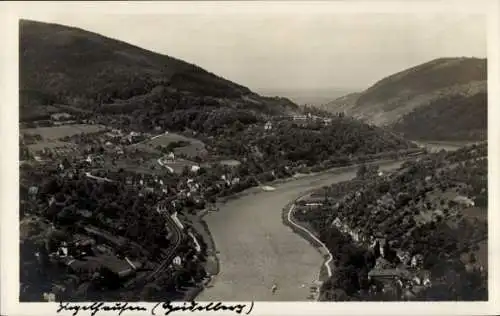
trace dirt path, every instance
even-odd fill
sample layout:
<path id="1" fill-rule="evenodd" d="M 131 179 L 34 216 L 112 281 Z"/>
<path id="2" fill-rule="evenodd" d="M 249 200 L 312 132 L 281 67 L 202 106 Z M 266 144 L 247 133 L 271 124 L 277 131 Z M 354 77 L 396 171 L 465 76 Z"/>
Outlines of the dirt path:
<path id="1" fill-rule="evenodd" d="M 222 205 L 219 212 L 209 214 L 204 218 L 212 233 L 219 254 L 220 272 L 215 278 L 213 286 L 204 290 L 196 299 L 202 301 L 222 300 L 227 301 L 306 301 L 309 294 L 309 288 L 318 277 L 319 270 L 324 259 L 309 243 L 283 224 L 281 216 L 282 209 L 286 204 L 306 191 L 336 182 L 345 181 L 355 176 L 356 168 L 344 168 L 343 171 L 316 175 L 276 185 L 276 190 L 271 192 L 255 191 L 245 194 Z M 382 165 L 381 169 L 395 168 L 401 164 L 392 162 Z M 274 296 L 270 290 L 275 282 L 279 287 Z"/>

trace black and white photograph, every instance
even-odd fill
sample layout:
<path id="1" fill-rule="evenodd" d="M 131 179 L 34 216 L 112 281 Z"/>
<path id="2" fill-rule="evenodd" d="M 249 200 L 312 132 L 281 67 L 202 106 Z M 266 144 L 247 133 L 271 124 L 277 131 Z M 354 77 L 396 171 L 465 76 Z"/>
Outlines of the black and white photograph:
<path id="1" fill-rule="evenodd" d="M 477 1 L 473 6 L 463 1 L 393 1 L 377 7 L 375 1 L 277 2 L 212 2 L 96 3 L 11 3 L 9 41 L 15 45 L 7 76 L 10 100 L 2 105 L 2 123 L 9 121 L 10 130 L 2 126 L 2 201 L 2 271 L 2 278 L 18 285 L 1 291 L 19 306 L 41 302 L 48 313 L 74 313 L 60 304 L 128 302 L 132 304 L 163 302 L 189 302 L 203 311 L 234 313 L 265 314 L 264 302 L 329 303 L 304 305 L 334 311 L 338 303 L 373 302 L 454 302 L 485 303 L 476 310 L 497 315 L 492 267 L 498 262 L 500 248 L 494 235 L 493 170 L 495 134 L 492 108 L 498 105 L 498 66 L 498 42 L 492 42 L 492 25 L 498 25 L 495 1 Z M 269 314 L 294 314 L 284 307 Z M 357 313 L 370 314 L 372 310 L 358 306 Z M 461 310 L 444 310 L 450 315 Z M 418 312 L 406 307 L 407 314 Z"/>

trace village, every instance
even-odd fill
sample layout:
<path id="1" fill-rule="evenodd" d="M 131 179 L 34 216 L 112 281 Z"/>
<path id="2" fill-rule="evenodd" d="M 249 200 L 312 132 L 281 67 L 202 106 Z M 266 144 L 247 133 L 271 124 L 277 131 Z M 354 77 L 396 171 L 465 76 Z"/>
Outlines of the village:
<path id="1" fill-rule="evenodd" d="M 121 284 L 126 288 L 146 284 L 160 273 L 174 276 L 189 261 L 203 270 L 206 255 L 207 233 L 194 230 L 193 225 L 197 215 L 217 210 L 216 197 L 255 185 L 260 182 L 252 176 L 242 180 L 237 169 L 242 164 L 236 160 L 224 159 L 216 161 L 208 159 L 208 151 L 193 139 L 156 129 L 154 134 L 123 130 L 97 125 L 91 120 L 78 120 L 68 113 L 56 113 L 48 120 L 32 123 L 20 132 L 21 178 L 21 227 L 37 227 L 45 232 L 37 241 L 38 245 L 34 251 L 35 261 L 43 267 L 53 266 L 66 271 L 68 276 L 43 293 L 47 301 L 69 296 L 70 292 L 88 292 L 90 287 L 111 291 Z M 49 179 L 64 187 L 71 183 L 79 183 L 84 179 L 93 182 L 97 188 L 120 187 L 143 198 L 151 199 L 149 212 L 156 212 L 162 222 L 165 239 L 158 255 L 152 260 L 151 250 L 144 247 L 138 238 L 123 237 L 127 223 L 118 219 L 116 214 L 103 215 L 81 204 L 81 198 L 69 192 L 50 195 L 43 184 Z M 328 124 L 330 120 L 308 115 L 303 115 L 265 121 L 260 128 L 263 134 L 272 132 L 273 126 L 281 121 Z M 202 272 L 201 277 L 175 289 L 180 292 L 196 291 L 199 285 L 210 281 L 210 275 Z M 43 163 L 45 171 L 40 174 L 32 167 Z"/>

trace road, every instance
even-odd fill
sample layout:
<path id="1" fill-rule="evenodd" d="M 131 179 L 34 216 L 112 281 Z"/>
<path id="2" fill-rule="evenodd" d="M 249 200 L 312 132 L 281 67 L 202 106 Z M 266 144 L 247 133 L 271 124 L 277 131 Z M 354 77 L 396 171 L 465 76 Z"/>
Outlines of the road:
<path id="1" fill-rule="evenodd" d="M 211 213 L 204 218 L 212 233 L 219 254 L 220 272 L 214 279 L 213 286 L 204 290 L 196 299 L 202 301 L 222 300 L 227 301 L 305 301 L 309 294 L 309 287 L 318 277 L 319 270 L 325 259 L 308 242 L 282 223 L 281 211 L 284 206 L 292 200 L 300 196 L 306 191 L 326 185 L 351 179 L 355 176 L 357 168 L 352 167 L 330 172 L 306 177 L 276 185 L 274 191 L 266 192 L 256 189 L 250 189 L 248 193 L 221 206 L 219 212 Z M 382 165 L 381 170 L 389 170 L 399 167 L 401 162 L 390 162 Z M 270 289 L 275 282 L 278 286 L 278 291 L 273 295 Z"/>
<path id="2" fill-rule="evenodd" d="M 324 264 L 325 265 L 328 277 L 332 277 L 332 272 L 331 263 L 333 259 L 333 255 L 332 254 L 328 249 L 326 245 L 315 235 L 315 233 L 307 229 L 296 222 L 293 218 L 294 212 L 296 207 L 295 203 L 294 205 L 293 203 L 287 211 L 287 219 L 290 224 L 293 225 L 298 228 L 305 232 L 313 239 L 324 248 L 326 253 L 328 254 L 328 257 Z"/>

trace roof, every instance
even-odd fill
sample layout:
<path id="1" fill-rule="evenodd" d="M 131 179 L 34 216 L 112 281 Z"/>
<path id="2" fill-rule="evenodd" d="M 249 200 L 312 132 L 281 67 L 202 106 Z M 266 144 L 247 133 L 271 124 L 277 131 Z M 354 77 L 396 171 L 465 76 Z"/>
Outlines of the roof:
<path id="1" fill-rule="evenodd" d="M 101 255 L 97 257 L 88 257 L 89 260 L 101 265 L 104 268 L 120 276 L 125 276 L 133 272 L 133 269 L 127 261 L 119 259 L 117 257 L 109 255 Z"/>

